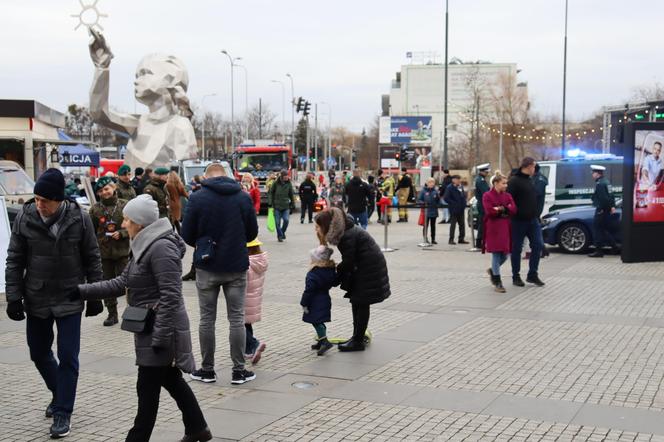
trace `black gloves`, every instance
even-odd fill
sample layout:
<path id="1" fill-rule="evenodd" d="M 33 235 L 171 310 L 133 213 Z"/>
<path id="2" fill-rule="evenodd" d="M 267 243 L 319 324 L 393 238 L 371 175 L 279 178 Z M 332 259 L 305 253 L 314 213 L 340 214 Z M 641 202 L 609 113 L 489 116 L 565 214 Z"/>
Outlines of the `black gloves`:
<path id="1" fill-rule="evenodd" d="M 103 312 L 103 305 L 101 301 L 99 300 L 88 300 L 86 303 L 85 317 L 90 317 L 98 315 Z"/>
<path id="2" fill-rule="evenodd" d="M 18 300 L 16 301 L 12 301 L 8 303 L 6 311 L 8 316 L 11 320 L 18 321 L 25 319 L 24 309 L 22 300 Z"/>

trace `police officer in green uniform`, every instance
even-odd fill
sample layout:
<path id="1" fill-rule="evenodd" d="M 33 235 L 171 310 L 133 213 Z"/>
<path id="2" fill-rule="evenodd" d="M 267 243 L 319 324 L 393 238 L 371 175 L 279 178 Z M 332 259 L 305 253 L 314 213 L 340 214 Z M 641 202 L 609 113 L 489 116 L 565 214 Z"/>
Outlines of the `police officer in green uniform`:
<path id="1" fill-rule="evenodd" d="M 591 165 L 592 175 L 596 183 L 595 190 L 592 196 L 592 204 L 595 208 L 595 213 L 593 221 L 593 235 L 595 251 L 587 256 L 597 258 L 604 256 L 603 247 L 608 243 L 613 249 L 617 251 L 618 247 L 609 231 L 611 216 L 615 211 L 615 203 L 614 198 L 609 190 L 609 183 L 608 179 L 604 177 L 605 167 L 600 165 Z"/>
<path id="2" fill-rule="evenodd" d="M 160 167 L 154 170 L 154 176 L 143 190 L 143 194 L 148 194 L 158 203 L 159 214 L 160 218 L 169 218 L 169 210 L 168 203 L 169 199 L 168 192 L 165 186 L 169 170 L 167 167 Z"/>
<path id="3" fill-rule="evenodd" d="M 475 188 L 474 194 L 477 202 L 478 218 L 478 232 L 475 247 L 481 249 L 483 240 L 483 230 L 484 208 L 482 202 L 483 194 L 490 191 L 490 187 L 486 180 L 486 178 L 490 171 L 490 163 L 485 163 L 476 166 L 477 174 L 474 184 Z"/>
<path id="4" fill-rule="evenodd" d="M 128 201 L 118 198 L 116 186 L 111 177 L 104 176 L 97 180 L 95 188 L 99 201 L 90 208 L 90 215 L 95 231 L 100 250 L 104 280 L 113 279 L 122 273 L 127 263 L 130 248 L 129 243 L 129 237 L 127 231 L 121 227 L 123 219 L 123 209 Z M 111 326 L 118 323 L 117 298 L 104 299 L 104 303 L 108 311 L 108 318 L 103 322 L 103 326 Z"/>
<path id="5" fill-rule="evenodd" d="M 124 164 L 118 169 L 118 177 L 117 188 L 116 190 L 118 198 L 128 201 L 136 197 L 136 192 L 133 186 L 132 186 L 130 177 L 131 169 L 128 165 Z"/>

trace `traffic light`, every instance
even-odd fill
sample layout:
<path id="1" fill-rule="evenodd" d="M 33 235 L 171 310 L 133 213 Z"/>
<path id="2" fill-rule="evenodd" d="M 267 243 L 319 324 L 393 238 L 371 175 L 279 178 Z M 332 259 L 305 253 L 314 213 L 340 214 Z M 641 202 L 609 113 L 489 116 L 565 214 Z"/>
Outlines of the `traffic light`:
<path id="1" fill-rule="evenodd" d="M 304 100 L 302 97 L 298 97 L 298 99 L 296 105 L 296 112 L 298 113 L 302 111 L 304 107 Z"/>
<path id="2" fill-rule="evenodd" d="M 402 159 L 406 159 L 408 154 L 407 150 L 408 150 L 407 146 L 406 145 L 402 145 L 400 151 L 401 157 Z"/>
<path id="3" fill-rule="evenodd" d="M 396 152 L 395 155 L 395 159 L 396 161 L 400 161 L 401 160 L 401 156 L 400 152 Z"/>
<path id="4" fill-rule="evenodd" d="M 310 103 L 307 101 L 305 101 L 303 109 L 303 114 L 305 117 L 309 115 L 310 111 L 311 103 Z"/>

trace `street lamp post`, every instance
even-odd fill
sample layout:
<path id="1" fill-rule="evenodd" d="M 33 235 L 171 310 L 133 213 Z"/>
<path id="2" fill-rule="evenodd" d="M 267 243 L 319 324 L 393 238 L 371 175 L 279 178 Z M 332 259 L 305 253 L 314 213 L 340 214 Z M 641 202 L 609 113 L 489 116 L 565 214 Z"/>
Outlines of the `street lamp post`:
<path id="1" fill-rule="evenodd" d="M 246 120 L 245 133 L 245 140 L 249 140 L 249 121 L 248 117 L 249 113 L 248 102 L 248 72 L 246 66 L 237 64 L 234 65 L 241 68 L 244 70 L 245 78 L 245 116 Z"/>
<path id="2" fill-rule="evenodd" d="M 205 137 L 205 120 L 206 120 L 204 103 L 206 98 L 217 95 L 216 93 L 212 93 L 210 94 L 204 95 L 201 101 L 201 107 L 203 112 L 202 129 L 202 154 L 204 160 L 206 158 Z"/>
<path id="3" fill-rule="evenodd" d="M 229 60 L 231 68 L 230 74 L 231 92 L 231 139 L 232 149 L 236 148 L 235 147 L 234 118 L 234 73 L 235 61 L 241 60 L 241 57 L 233 58 L 226 50 L 222 50 L 221 53 L 227 56 Z"/>
<path id="4" fill-rule="evenodd" d="M 449 25 L 448 2 L 450 0 L 446 0 L 445 3 L 445 54 L 444 77 L 444 96 L 445 94 L 444 103 L 444 123 L 443 156 L 444 168 L 448 169 L 448 97 L 448 31 Z"/>
<path id="5" fill-rule="evenodd" d="M 324 170 L 329 171 L 329 160 L 331 157 L 331 128 L 332 114 L 332 110 L 331 106 L 329 102 L 320 102 L 328 107 L 328 117 L 327 140 L 327 154 L 325 160 L 326 165 Z"/>
<path id="6" fill-rule="evenodd" d="M 286 126 L 285 128 L 285 86 L 283 82 L 284 81 L 276 80 L 271 80 L 272 83 L 276 83 L 280 84 L 282 91 L 282 121 L 283 139 L 285 143 Z"/>
<path id="7" fill-rule="evenodd" d="M 295 126 L 294 122 L 295 118 L 295 111 L 294 88 L 294 83 L 292 75 L 289 72 L 285 75 L 290 79 L 291 87 L 291 143 L 291 147 L 297 158 L 297 152 L 295 152 L 295 141 L 294 137 L 295 131 Z"/>
<path id="8" fill-rule="evenodd" d="M 562 109 L 562 137 L 561 152 L 563 159 L 566 154 L 566 134 L 565 130 L 566 128 L 565 121 L 566 117 L 565 113 L 566 109 L 566 85 L 567 51 L 567 29 L 568 7 L 568 0 L 565 0 L 565 15 L 564 38 L 564 54 L 563 77 L 563 86 Z"/>

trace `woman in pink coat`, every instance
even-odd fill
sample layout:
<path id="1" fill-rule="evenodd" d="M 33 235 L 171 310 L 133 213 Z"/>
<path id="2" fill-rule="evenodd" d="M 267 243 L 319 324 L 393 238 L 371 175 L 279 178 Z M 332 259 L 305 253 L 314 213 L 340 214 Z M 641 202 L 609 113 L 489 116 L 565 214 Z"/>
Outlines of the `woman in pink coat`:
<path id="1" fill-rule="evenodd" d="M 506 192 L 507 186 L 507 178 L 498 171 L 491 178 L 492 189 L 483 195 L 482 202 L 484 209 L 484 231 L 483 252 L 492 252 L 492 263 L 491 268 L 487 270 L 495 287 L 495 291 L 502 293 L 506 291 L 502 284 L 500 273 L 500 268 L 511 252 L 511 225 L 510 218 L 516 214 L 517 208 L 511 195 Z"/>
<path id="2" fill-rule="evenodd" d="M 260 321 L 261 317 L 262 299 L 265 276 L 268 266 L 268 256 L 267 252 L 263 252 L 260 247 L 262 244 L 257 238 L 247 244 L 249 256 L 249 268 L 247 274 L 247 282 L 245 302 L 245 326 L 246 336 L 245 359 L 251 360 L 254 365 L 258 363 L 267 344 L 259 342 L 254 336 L 252 324 Z"/>

